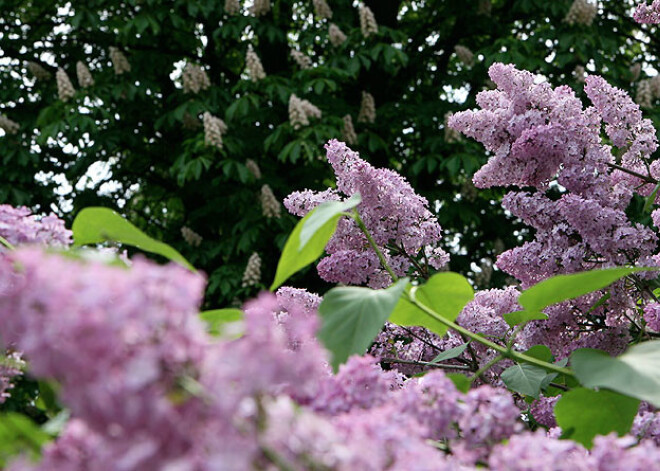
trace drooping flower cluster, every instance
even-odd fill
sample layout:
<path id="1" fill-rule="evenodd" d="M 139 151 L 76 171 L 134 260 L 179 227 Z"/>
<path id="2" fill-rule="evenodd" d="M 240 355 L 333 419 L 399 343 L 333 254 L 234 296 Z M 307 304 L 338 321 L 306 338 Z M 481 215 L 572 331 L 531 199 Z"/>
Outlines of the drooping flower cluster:
<path id="1" fill-rule="evenodd" d="M 464 46 L 460 45 L 456 45 L 454 49 L 458 59 L 462 62 L 465 66 L 470 67 L 474 64 L 474 55 L 472 51 L 468 48 Z"/>
<path id="2" fill-rule="evenodd" d="M 323 19 L 331 19 L 333 14 L 332 10 L 329 6 L 326 0 L 313 0 L 314 11 L 317 16 Z"/>
<path id="3" fill-rule="evenodd" d="M 640 80 L 637 85 L 637 91 L 635 96 L 635 100 L 640 106 L 640 107 L 649 109 L 653 107 L 654 101 L 660 97 L 660 76 L 657 75 L 649 79 Z"/>
<path id="4" fill-rule="evenodd" d="M 8 134 L 17 134 L 20 128 L 20 125 L 6 116 L 0 113 L 0 128 Z"/>
<path id="5" fill-rule="evenodd" d="M 61 68 L 59 68 L 56 74 L 56 79 L 58 92 L 58 96 L 61 101 L 66 102 L 70 99 L 75 96 L 75 90 L 66 72 Z"/>
<path id="6" fill-rule="evenodd" d="M 347 37 L 335 23 L 331 23 L 328 30 L 329 38 L 331 43 L 334 47 L 338 47 L 346 41 Z"/>
<path id="7" fill-rule="evenodd" d="M 76 65 L 76 70 L 78 82 L 81 88 L 87 88 L 93 86 L 95 82 L 86 64 L 79 60 Z"/>
<path id="8" fill-rule="evenodd" d="M 271 10 L 271 0 L 254 0 L 250 12 L 252 15 L 257 17 L 265 15 Z"/>
<path id="9" fill-rule="evenodd" d="M 202 236 L 197 233 L 188 227 L 184 225 L 181 229 L 181 234 L 184 239 L 190 246 L 195 247 L 199 247 L 203 240 Z"/>
<path id="10" fill-rule="evenodd" d="M 252 48 L 252 45 L 249 45 L 246 54 L 245 63 L 246 61 L 246 67 L 251 80 L 254 82 L 264 79 L 266 75 L 261 62 L 259 58 Z"/>
<path id="11" fill-rule="evenodd" d="M 130 64 L 127 59 L 123 52 L 116 47 L 112 46 L 109 48 L 110 58 L 114 68 L 115 75 L 121 75 L 125 73 L 130 72 L 131 68 Z"/>
<path id="12" fill-rule="evenodd" d="M 209 112 L 205 112 L 203 116 L 203 120 L 205 140 L 205 145 L 215 147 L 221 151 L 223 148 L 222 135 L 227 132 L 227 127 L 223 120 L 213 115 Z"/>
<path id="13" fill-rule="evenodd" d="M 309 125 L 309 118 L 321 118 L 322 114 L 319 108 L 318 108 L 307 100 L 298 98 L 295 94 L 291 94 L 289 101 L 289 120 L 294 129 L 300 129 L 301 127 Z"/>
<path id="14" fill-rule="evenodd" d="M 44 67 L 37 63 L 32 61 L 28 61 L 26 66 L 30 73 L 38 80 L 43 80 L 41 81 L 49 80 L 52 76 L 52 74 L 44 68 Z"/>
<path id="15" fill-rule="evenodd" d="M 575 69 L 574 67 L 573 75 L 578 83 L 585 83 L 586 73 L 584 66 L 580 65 L 576 65 Z"/>
<path id="16" fill-rule="evenodd" d="M 224 9 L 227 14 L 233 16 L 233 15 L 237 15 L 240 11 L 240 5 L 239 0 L 225 0 Z"/>
<path id="17" fill-rule="evenodd" d="M 647 24 L 660 24 L 660 0 L 654 0 L 651 4 L 642 3 L 638 5 L 633 17 L 638 23 Z"/>
<path id="18" fill-rule="evenodd" d="M 374 123 L 376 119 L 376 113 L 375 100 L 372 94 L 362 90 L 361 106 L 358 115 L 357 121 L 361 123 Z"/>
<path id="19" fill-rule="evenodd" d="M 206 71 L 201 66 L 191 63 L 187 63 L 183 70 L 182 78 L 183 84 L 183 92 L 196 94 L 203 90 L 205 90 L 209 88 L 211 84 Z"/>
<path id="20" fill-rule="evenodd" d="M 312 65 L 312 61 L 308 56 L 297 50 L 292 49 L 290 53 L 291 56 L 298 65 L 302 70 L 310 69 Z"/>
<path id="21" fill-rule="evenodd" d="M 257 252 L 251 253 L 251 255 L 246 266 L 242 279 L 242 286 L 243 288 L 257 285 L 261 280 L 261 259 Z"/>
<path id="22" fill-rule="evenodd" d="M 428 257 L 430 265 L 439 268 L 447 263 L 448 255 L 436 246 L 441 236 L 441 229 L 436 219 L 427 208 L 427 201 L 416 194 L 404 178 L 391 170 L 374 168 L 341 142 L 332 139 L 326 146 L 328 160 L 333 167 L 337 180 L 337 190 L 328 190 L 318 193 L 307 191 L 291 193 L 285 200 L 284 205 L 292 214 L 303 216 L 323 201 L 340 199 L 343 195 L 350 196 L 358 192 L 362 195 L 362 203 L 357 207 L 362 219 L 397 274 L 402 275 L 407 271 L 411 263 L 408 257 L 414 257 L 428 247 Z M 354 221 L 345 218 L 340 220 L 336 231 L 325 250 L 329 255 L 318 264 L 319 275 L 327 281 L 351 284 L 362 284 L 368 281 L 371 286 L 378 287 L 386 285 L 391 279 L 380 267 L 378 259 Z M 396 246 L 397 254 L 386 247 L 391 243 Z"/>
<path id="23" fill-rule="evenodd" d="M 598 6 L 588 0 L 574 0 L 564 19 L 565 22 L 571 25 L 578 24 L 588 26 L 590 26 L 598 12 Z"/>
<path id="24" fill-rule="evenodd" d="M 360 27 L 361 29 L 362 35 L 366 38 L 373 34 L 378 34 L 378 25 L 376 21 L 375 16 L 372 11 L 368 6 L 364 5 L 360 5 L 359 10 Z"/>
<path id="25" fill-rule="evenodd" d="M 355 131 L 351 115 L 349 113 L 343 117 L 342 140 L 349 145 L 357 145 L 358 141 L 357 135 Z"/>
<path id="26" fill-rule="evenodd" d="M 260 200 L 262 209 L 262 213 L 264 217 L 269 218 L 279 218 L 281 215 L 281 205 L 275 196 L 272 190 L 268 184 L 264 184 L 261 188 L 260 195 Z"/>

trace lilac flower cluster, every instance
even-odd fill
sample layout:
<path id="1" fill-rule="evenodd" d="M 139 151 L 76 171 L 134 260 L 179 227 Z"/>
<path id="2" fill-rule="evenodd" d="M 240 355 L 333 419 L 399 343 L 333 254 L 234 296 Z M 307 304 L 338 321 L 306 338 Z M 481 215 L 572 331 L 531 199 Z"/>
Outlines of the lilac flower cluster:
<path id="1" fill-rule="evenodd" d="M 660 0 L 653 0 L 652 4 L 647 4 L 643 3 L 638 5 L 633 17 L 635 21 L 639 23 L 646 24 L 660 24 Z"/>
<path id="2" fill-rule="evenodd" d="M 29 209 L 24 207 L 15 208 L 9 205 L 0 205 L 0 236 L 4 237 L 8 242 L 14 245 L 27 244 L 41 244 L 53 246 L 69 246 L 72 242 L 72 232 L 66 229 L 63 221 L 53 214 L 46 216 L 40 217 L 33 215 Z M 0 251 L 4 250 L 0 245 Z"/>
<path id="3" fill-rule="evenodd" d="M 405 179 L 391 170 L 374 168 L 343 143 L 332 139 L 326 146 L 328 159 L 334 170 L 337 180 L 337 190 L 329 189 L 322 192 L 302 191 L 291 194 L 284 201 L 285 206 L 292 214 L 303 216 L 323 201 L 340 200 L 342 195 L 350 196 L 358 192 L 362 195 L 362 202 L 358 207 L 358 212 L 391 266 L 397 275 L 403 275 L 411 266 L 410 257 L 424 256 L 432 267 L 440 268 L 448 262 L 448 254 L 436 246 L 441 238 L 441 229 L 436 219 L 428 209 L 428 201 L 416 194 Z M 384 287 L 392 281 L 380 266 L 379 260 L 355 222 L 344 217 L 339 223 L 336 232 L 325 249 L 329 256 L 321 260 L 317 268 L 321 277 L 327 281 L 351 284 L 368 284 L 373 287 Z"/>
<path id="4" fill-rule="evenodd" d="M 594 106 L 584 109 L 580 100 L 568 86 L 554 88 L 529 72 L 516 70 L 513 66 L 495 63 L 488 72 L 498 88 L 479 93 L 476 100 L 482 109 L 455 113 L 449 121 L 450 126 L 481 142 L 492 155 L 488 163 L 475 174 L 474 181 L 478 187 L 515 186 L 527 191 L 510 191 L 503 199 L 503 207 L 535 229 L 535 240 L 500 254 L 496 267 L 519 279 L 524 289 L 552 275 L 633 263 L 649 266 L 657 265 L 655 254 L 658 238 L 650 229 L 630 221 L 624 212 L 634 192 L 649 196 L 653 189 L 652 181 L 660 175 L 660 167 L 654 162 L 647 168 L 650 156 L 658 147 L 654 127 L 625 92 L 614 87 L 598 76 L 587 76 L 584 90 Z M 634 300 L 620 282 L 612 289 L 610 301 L 596 311 L 590 309 L 597 299 L 594 295 L 547 311 L 552 320 L 533 322 L 523 333 L 521 343 L 552 345 L 555 355 L 564 356 L 577 346 L 608 346 L 607 350 L 615 353 L 624 347 L 627 340 L 628 316 L 636 316 Z M 560 198 L 550 197 L 547 193 L 551 186 L 560 189 Z M 601 139 L 603 131 L 620 156 L 615 158 L 612 146 Z"/>

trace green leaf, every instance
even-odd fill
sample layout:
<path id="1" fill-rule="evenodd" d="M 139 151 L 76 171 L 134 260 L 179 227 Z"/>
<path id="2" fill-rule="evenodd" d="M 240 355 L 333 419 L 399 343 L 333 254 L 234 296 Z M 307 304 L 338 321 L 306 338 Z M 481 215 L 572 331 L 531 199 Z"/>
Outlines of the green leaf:
<path id="1" fill-rule="evenodd" d="M 323 203 L 306 215 L 295 227 L 286 242 L 278 264 L 274 281 L 270 288 L 271 292 L 276 289 L 292 275 L 317 259 L 322 255 L 327 243 L 334 233 L 339 219 L 344 212 L 358 205 L 361 200 L 359 193 L 343 202 L 331 201 Z"/>
<path id="2" fill-rule="evenodd" d="M 376 290 L 359 287 L 340 287 L 330 290 L 325 296 L 319 307 L 319 313 L 322 319 L 322 324 L 318 337 L 332 354 L 331 364 L 335 370 L 353 354 L 363 355 L 380 331 L 396 305 L 408 282 L 406 277 L 386 289 Z"/>
<path id="3" fill-rule="evenodd" d="M 457 346 L 445 351 L 441 353 L 433 359 L 430 363 L 437 363 L 442 361 L 451 359 L 455 358 L 459 356 L 467 349 L 468 343 Z"/>
<path id="4" fill-rule="evenodd" d="M 619 436 L 623 435 L 629 432 L 638 409 L 640 401 L 611 391 L 603 390 L 595 391 L 583 388 L 576 388 L 563 394 L 555 406 L 554 410 L 557 423 L 564 432 L 563 437 L 569 438 L 582 444 L 588 448 L 592 447 L 593 439 L 596 435 L 606 435 L 612 432 L 617 432 Z"/>
<path id="5" fill-rule="evenodd" d="M 660 408 L 660 341 L 649 341 L 634 346 L 618 357 L 614 358 L 602 351 L 593 349 L 578 349 L 571 356 L 571 366 L 581 384 L 589 388 L 600 387 L 607 388 L 648 402 Z"/>
<path id="6" fill-rule="evenodd" d="M 508 388 L 512 390 L 531 397 L 538 398 L 543 380 L 547 377 L 547 373 L 543 368 L 529 364 L 516 364 L 502 371 L 501 378 Z"/>
<path id="7" fill-rule="evenodd" d="M 454 322 L 463 308 L 474 296 L 473 290 L 467 279 L 457 273 L 447 272 L 442 272 L 434 275 L 423 285 L 411 288 L 415 290 L 415 299 L 444 318 Z M 422 326 L 431 330 L 440 336 L 444 336 L 447 331 L 446 325 L 430 316 L 402 296 L 391 316 L 389 321 L 398 325 L 407 326 Z"/>
<path id="8" fill-rule="evenodd" d="M 33 457 L 38 457 L 43 445 L 52 440 L 51 436 L 42 430 L 26 416 L 18 413 L 11 412 L 0 415 L 0 466 L 4 466 L 10 457 L 18 455 L 22 453 L 28 453 Z"/>
<path id="9" fill-rule="evenodd" d="M 548 319 L 548 315 L 542 312 L 518 311 L 508 313 L 502 315 L 504 319 L 510 327 L 514 327 L 516 325 L 534 320 L 544 320 Z"/>
<path id="10" fill-rule="evenodd" d="M 552 362 L 553 358 L 553 355 L 551 351 L 547 346 L 543 345 L 534 345 L 524 352 L 527 355 L 540 360 L 547 362 Z"/>
<path id="11" fill-rule="evenodd" d="M 652 192 L 646 199 L 643 209 L 643 213 L 648 213 L 655 202 L 658 191 L 660 188 L 660 182 L 658 182 L 654 188 Z"/>
<path id="12" fill-rule="evenodd" d="M 220 309 L 204 311 L 199 314 L 200 318 L 207 323 L 207 329 L 210 334 L 215 335 L 221 335 L 223 328 L 223 324 L 239 321 L 243 319 L 243 313 L 240 309 L 230 308 L 226 308 L 224 309 Z"/>
<path id="13" fill-rule="evenodd" d="M 91 207 L 80 210 L 73 223 L 72 228 L 74 239 L 74 246 L 101 243 L 107 241 L 113 241 L 138 248 L 144 251 L 160 255 L 184 266 L 193 272 L 195 269 L 180 253 L 170 246 L 150 237 L 116 212 L 108 208 L 98 207 Z"/>
<path id="14" fill-rule="evenodd" d="M 649 270 L 648 268 L 611 268 L 594 270 L 580 273 L 565 275 L 558 275 L 547 279 L 522 292 L 518 301 L 525 311 L 537 312 L 551 305 L 570 299 L 575 298 L 606 287 L 624 276 L 640 271 Z"/>
<path id="15" fill-rule="evenodd" d="M 468 392 L 471 386 L 471 379 L 465 375 L 458 373 L 447 373 L 446 376 L 451 379 L 454 384 L 458 390 L 464 393 Z"/>

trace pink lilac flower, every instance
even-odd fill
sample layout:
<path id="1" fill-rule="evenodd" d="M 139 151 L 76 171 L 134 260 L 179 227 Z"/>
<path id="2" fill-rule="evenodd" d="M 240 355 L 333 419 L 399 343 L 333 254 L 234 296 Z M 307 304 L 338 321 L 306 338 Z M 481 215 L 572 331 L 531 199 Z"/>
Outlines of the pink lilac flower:
<path id="1" fill-rule="evenodd" d="M 637 445 L 634 437 L 626 436 L 619 438 L 614 433 L 607 436 L 596 436 L 594 439 L 594 446 L 591 451 L 591 457 L 595 461 L 596 465 L 595 469 L 599 471 L 616 471 L 624 469 L 627 471 L 647 471 L 651 469 L 655 469 L 660 461 L 660 449 L 651 441 L 644 441 Z"/>
<path id="2" fill-rule="evenodd" d="M 654 0 L 651 4 L 642 3 L 638 5 L 633 17 L 638 23 L 647 24 L 660 24 L 660 0 Z"/>
<path id="3" fill-rule="evenodd" d="M 3 357 L 5 358 L 0 357 L 0 404 L 4 403 L 10 395 L 11 390 L 14 386 L 14 383 L 18 376 L 21 375 L 25 366 L 25 362 L 22 357 L 22 354 L 18 352 L 9 352 Z"/>
<path id="4" fill-rule="evenodd" d="M 375 358 L 366 355 L 361 357 L 353 355 L 345 364 L 341 366 L 337 374 L 327 378 L 321 383 L 317 394 L 310 403 L 310 407 L 316 411 L 331 415 L 348 412 L 355 408 L 366 409 L 380 405 L 386 402 L 393 391 L 400 389 L 404 378 L 395 371 L 383 371 Z"/>
<path id="5" fill-rule="evenodd" d="M 29 243 L 34 244 L 40 244 L 52 246 L 69 246 L 72 242 L 72 232 L 66 229 L 63 221 L 53 214 L 46 216 L 40 217 L 33 215 L 29 209 L 24 207 L 15 208 L 9 205 L 0 205 L 0 235 L 13 245 L 17 245 Z M 4 249 L 0 245 L 0 251 Z"/>
<path id="6" fill-rule="evenodd" d="M 323 201 L 336 200 L 343 196 L 351 196 L 359 191 L 362 197 L 358 210 L 363 221 L 396 274 L 404 275 L 411 265 L 406 256 L 414 257 L 425 254 L 431 266 L 439 268 L 448 262 L 448 255 L 437 246 L 441 237 L 441 229 L 436 219 L 428 209 L 428 201 L 416 194 L 406 180 L 397 173 L 387 169 L 376 169 L 359 157 L 358 153 L 353 151 L 340 141 L 332 140 L 326 144 L 327 157 L 335 172 L 337 180 L 337 190 L 294 192 L 285 199 L 284 205 L 291 213 L 302 216 Z M 384 287 L 392 281 L 382 268 L 373 250 L 369 246 L 367 240 L 353 220 L 343 218 L 339 223 L 336 231 L 326 247 L 329 256 L 321 260 L 318 266 L 319 275 L 327 281 L 350 284 L 368 284 L 373 287 Z M 387 247 L 391 243 L 397 247 L 394 252 Z"/>
<path id="7" fill-rule="evenodd" d="M 554 406 L 561 396 L 548 397 L 542 396 L 533 402 L 530 407 L 531 414 L 536 422 L 548 428 L 552 428 L 557 426 L 554 414 Z"/>
<path id="8" fill-rule="evenodd" d="M 656 332 L 660 332 L 660 303 L 648 303 L 644 308 L 644 314 L 643 316 L 648 328 Z"/>
<path id="9" fill-rule="evenodd" d="M 583 471 L 594 471 L 598 470 L 593 459 L 581 445 L 569 440 L 560 440 L 547 437 L 543 431 L 538 431 L 534 433 L 529 432 L 514 436 L 509 439 L 508 443 L 495 446 L 488 460 L 491 471 L 562 471 L 566 470 Z"/>

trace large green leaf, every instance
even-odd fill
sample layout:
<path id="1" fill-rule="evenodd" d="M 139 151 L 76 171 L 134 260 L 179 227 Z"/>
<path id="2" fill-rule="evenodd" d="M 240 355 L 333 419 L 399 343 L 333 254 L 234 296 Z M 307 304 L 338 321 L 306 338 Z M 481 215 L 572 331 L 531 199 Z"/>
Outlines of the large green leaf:
<path id="1" fill-rule="evenodd" d="M 361 196 L 357 193 L 344 202 L 336 201 L 331 201 L 323 203 L 306 215 L 295 227 L 286 242 L 278 264 L 274 281 L 270 288 L 271 291 L 275 290 L 292 275 L 317 259 L 323 254 L 326 244 L 333 235 L 342 213 L 357 206 L 361 200 Z"/>
<path id="2" fill-rule="evenodd" d="M 534 320 L 544 320 L 548 319 L 548 315 L 542 312 L 518 311 L 512 312 L 503 314 L 503 317 L 509 326 L 513 327 L 516 325 Z"/>
<path id="3" fill-rule="evenodd" d="M 89 207 L 80 211 L 74 221 L 72 227 L 75 246 L 101 243 L 107 241 L 113 241 L 138 248 L 144 251 L 160 255 L 170 260 L 177 262 L 189 269 L 195 271 L 194 267 L 177 251 L 168 245 L 150 237 L 116 212 L 108 208 L 98 207 Z"/>
<path id="4" fill-rule="evenodd" d="M 386 289 L 376 290 L 359 287 L 340 287 L 330 290 L 325 296 L 319 307 L 322 323 L 318 336 L 321 341 L 332 354 L 332 365 L 335 370 L 353 354 L 363 354 L 380 331 L 396 305 L 408 282 L 408 279 L 401 279 L 395 284 Z"/>
<path id="5" fill-rule="evenodd" d="M 453 321 L 457 318 L 463 308 L 474 296 L 474 291 L 466 278 L 456 273 L 448 272 L 442 272 L 434 275 L 423 285 L 411 288 L 415 290 L 415 299 L 432 310 L 445 319 Z M 430 316 L 402 296 L 391 316 L 389 321 L 402 326 L 424 326 L 442 337 L 448 330 L 446 325 Z"/>
<path id="6" fill-rule="evenodd" d="M 52 440 L 51 436 L 40 428 L 26 416 L 18 413 L 10 412 L 0 415 L 0 467 L 7 463 L 9 458 L 26 452 L 30 457 L 35 457 L 39 456 L 42 447 L 48 442 Z"/>
<path id="7" fill-rule="evenodd" d="M 590 448 L 596 435 L 606 435 L 614 431 L 620 436 L 629 432 L 638 409 L 640 401 L 608 390 L 602 390 L 596 391 L 583 388 L 577 388 L 564 393 L 555 406 L 554 410 L 557 423 L 563 431 L 564 436 L 580 443 Z"/>
<path id="8" fill-rule="evenodd" d="M 515 364 L 502 372 L 501 379 L 509 389 L 531 397 L 538 398 L 543 382 L 548 374 L 543 368 L 529 364 Z"/>
<path id="9" fill-rule="evenodd" d="M 581 384 L 587 387 L 601 387 L 610 389 L 632 397 L 647 401 L 656 407 L 660 407 L 660 341 L 649 341 L 634 346 L 619 357 L 613 358 L 603 351 L 592 349 L 584 349 L 576 350 L 571 356 L 571 366 Z"/>
<path id="10" fill-rule="evenodd" d="M 437 363 L 451 359 L 458 358 L 466 349 L 469 343 L 465 343 L 458 346 L 442 352 L 433 359 L 430 363 Z"/>
<path id="11" fill-rule="evenodd" d="M 224 309 L 219 309 L 204 311 L 199 314 L 200 318 L 207 323 L 208 332 L 213 335 L 220 335 L 223 329 L 223 325 L 227 323 L 239 321 L 243 319 L 243 313 L 240 309 L 230 308 L 226 308 Z"/>
<path id="12" fill-rule="evenodd" d="M 566 275 L 559 275 L 549 278 L 522 292 L 518 300 L 519 304 L 528 312 L 537 312 L 551 305 L 587 294 L 606 287 L 621 278 L 638 271 L 648 270 L 644 268 L 610 268 Z"/>

